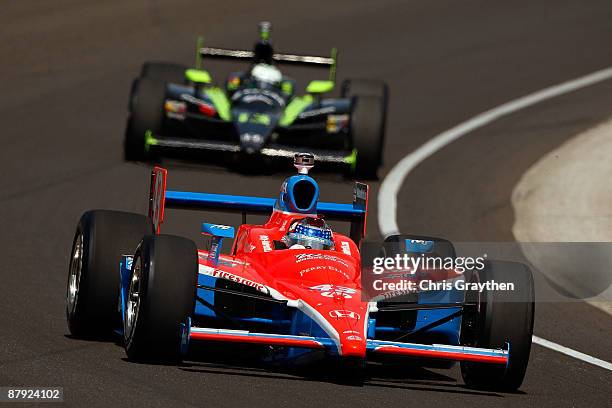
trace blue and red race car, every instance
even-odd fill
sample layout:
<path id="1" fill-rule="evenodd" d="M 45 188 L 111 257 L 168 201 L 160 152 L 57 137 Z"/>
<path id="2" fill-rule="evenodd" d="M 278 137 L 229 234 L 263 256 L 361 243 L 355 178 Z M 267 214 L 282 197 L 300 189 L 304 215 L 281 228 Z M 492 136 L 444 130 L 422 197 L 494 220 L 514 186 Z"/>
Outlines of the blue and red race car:
<path id="1" fill-rule="evenodd" d="M 415 292 L 389 292 L 372 298 L 367 290 L 369 270 L 362 259 L 367 214 L 368 186 L 355 182 L 353 203 L 320 202 L 318 183 L 307 173 L 314 163 L 313 155 L 299 153 L 294 161 L 299 172 L 284 181 L 277 199 L 166 190 L 167 170 L 157 167 L 152 172 L 148 216 L 102 209 L 84 213 L 77 227 L 70 262 L 67 296 L 67 320 L 72 335 L 85 338 L 118 332 L 122 335 L 128 358 L 137 361 L 178 361 L 192 350 L 216 343 L 249 345 L 263 350 L 276 361 L 291 362 L 324 359 L 340 363 L 347 376 L 362 378 L 367 361 L 403 361 L 407 364 L 449 366 L 459 360 L 466 384 L 481 388 L 511 390 L 519 388 L 527 368 L 533 323 L 533 283 L 531 272 L 523 264 L 488 261 L 485 269 L 469 274 L 459 274 L 454 270 L 437 271 L 437 279 L 463 279 L 467 281 L 510 280 L 518 288 L 513 293 L 490 290 L 471 295 L 458 290 Z M 271 215 L 264 225 L 241 224 L 234 235 L 234 227 L 204 223 L 201 232 L 211 238 L 208 250 L 198 249 L 190 239 L 159 233 L 167 208 L 231 211 Z M 440 253 L 455 256 L 453 245 L 447 240 L 404 235 L 389 236 L 381 252 Z M 350 222 L 350 231 L 347 235 L 331 230 L 326 220 Z M 235 237 L 230 253 L 221 254 L 223 240 Z"/>

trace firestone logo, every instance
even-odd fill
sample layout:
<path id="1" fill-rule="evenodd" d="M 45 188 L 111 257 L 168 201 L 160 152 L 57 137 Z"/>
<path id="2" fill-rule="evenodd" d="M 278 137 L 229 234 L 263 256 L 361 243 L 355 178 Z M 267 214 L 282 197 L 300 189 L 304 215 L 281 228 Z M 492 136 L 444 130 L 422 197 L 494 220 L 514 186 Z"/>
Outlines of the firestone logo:
<path id="1" fill-rule="evenodd" d="M 266 235 L 262 235 L 261 234 L 260 239 L 263 249 L 264 252 L 268 252 L 272 251 L 272 248 L 269 237 Z"/>
<path id="2" fill-rule="evenodd" d="M 251 287 L 263 293 L 269 294 L 269 290 L 268 287 L 262 284 L 225 271 L 220 270 L 211 268 L 204 268 L 200 267 L 200 273 L 217 278 L 220 278 L 238 283 L 247 286 Z"/>

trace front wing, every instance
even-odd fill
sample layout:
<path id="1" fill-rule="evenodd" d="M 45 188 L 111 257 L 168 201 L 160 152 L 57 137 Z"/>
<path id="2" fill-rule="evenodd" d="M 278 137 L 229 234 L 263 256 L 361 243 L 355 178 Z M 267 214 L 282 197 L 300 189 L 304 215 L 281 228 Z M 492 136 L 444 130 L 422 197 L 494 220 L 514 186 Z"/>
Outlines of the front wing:
<path id="1" fill-rule="evenodd" d="M 252 344 L 321 350 L 325 350 L 333 354 L 338 352 L 337 346 L 331 338 L 260 333 L 238 330 L 200 328 L 190 325 L 192 320 L 188 319 L 186 323 L 182 325 L 182 352 L 187 353 L 190 343 L 194 341 L 203 341 L 233 343 Z M 509 360 L 509 346 L 505 349 L 494 349 L 434 344 L 430 345 L 424 344 L 395 342 L 367 339 L 366 347 L 369 354 L 383 354 L 442 360 L 463 361 L 492 364 L 507 365 Z"/>
<path id="2" fill-rule="evenodd" d="M 151 150 L 166 151 L 175 149 L 178 150 L 183 150 L 207 152 L 218 152 L 234 154 L 241 152 L 241 145 L 227 142 L 210 140 L 170 137 L 157 137 L 148 131 L 145 140 L 145 150 Z M 293 158 L 296 153 L 307 151 L 315 155 L 316 162 L 341 165 L 355 166 L 356 154 L 354 150 L 348 151 L 338 150 L 316 149 L 304 147 L 293 147 L 282 145 L 269 144 L 258 152 L 262 156 L 273 158 Z"/>

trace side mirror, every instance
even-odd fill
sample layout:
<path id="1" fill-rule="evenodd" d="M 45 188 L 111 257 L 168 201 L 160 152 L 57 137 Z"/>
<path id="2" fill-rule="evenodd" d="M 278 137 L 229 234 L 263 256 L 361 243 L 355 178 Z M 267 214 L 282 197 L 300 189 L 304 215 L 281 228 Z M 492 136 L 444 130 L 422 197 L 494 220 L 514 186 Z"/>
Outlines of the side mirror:
<path id="1" fill-rule="evenodd" d="M 201 231 L 202 235 L 206 235 L 212 237 L 208 255 L 207 260 L 213 267 L 217 265 L 222 246 L 222 242 L 224 238 L 234 238 L 234 228 L 229 226 L 216 224 L 204 223 L 203 222 Z"/>
<path id="2" fill-rule="evenodd" d="M 190 81 L 196 83 L 206 84 L 210 84 L 212 80 L 210 75 L 208 71 L 195 69 L 187 69 L 185 72 L 185 77 Z"/>
<path id="3" fill-rule="evenodd" d="M 318 94 L 330 92 L 334 89 L 334 82 L 327 80 L 312 80 L 308 85 L 305 92 L 312 94 Z"/>

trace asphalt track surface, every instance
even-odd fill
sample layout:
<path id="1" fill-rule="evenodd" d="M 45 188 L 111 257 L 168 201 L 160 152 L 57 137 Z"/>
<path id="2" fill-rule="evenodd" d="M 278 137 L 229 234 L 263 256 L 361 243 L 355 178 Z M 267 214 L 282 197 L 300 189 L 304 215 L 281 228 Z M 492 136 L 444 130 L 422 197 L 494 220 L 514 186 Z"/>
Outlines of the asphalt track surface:
<path id="1" fill-rule="evenodd" d="M 121 1 L 73 1 L 4 3 L 0 17 L 3 39 L 0 45 L 0 118 L 2 125 L 0 156 L 0 255 L 0 385 L 31 386 L 64 386 L 67 406 L 257 406 L 541 406 L 608 407 L 612 390 L 610 372 L 535 345 L 522 391 L 515 394 L 484 393 L 463 388 L 458 370 L 395 369 L 387 373 L 374 366 L 364 387 L 354 387 L 280 371 L 214 361 L 190 363 L 180 367 L 133 364 L 125 360 L 124 350 L 111 342 L 92 342 L 69 339 L 64 315 L 67 263 L 74 227 L 82 211 L 92 208 L 112 208 L 141 212 L 145 211 L 148 167 L 123 163 L 121 149 L 129 84 L 144 60 L 159 59 L 191 63 L 195 35 L 204 34 L 208 45 L 249 48 L 256 35 L 256 22 L 266 19 L 274 23 L 273 39 L 278 50 L 325 54 L 332 45 L 340 49 L 339 76 L 385 78 L 392 88 L 383 174 L 400 159 L 429 138 L 482 111 L 534 91 L 612 65 L 612 3 L 606 0 L 578 1 L 357 1 L 259 2 Z M 544 102 L 476 131 L 438 152 L 409 175 L 398 199 L 398 222 L 402 231 L 445 236 L 456 240 L 511 241 L 513 217 L 509 194 L 523 172 L 538 158 L 572 136 L 607 118 L 612 110 L 612 81 Z M 608 361 L 612 360 L 610 317 L 588 305 L 578 304 L 538 304 L 535 334 Z M 171 188 L 274 196 L 284 175 L 245 175 L 212 166 L 171 165 L 169 180 Z M 165 230 L 195 237 L 203 214 L 173 212 L 169 215 Z M 320 177 L 323 200 L 350 201 L 351 184 L 333 174 Z M 369 240 L 379 240 L 375 214 L 369 217 Z M 228 221 L 212 215 L 207 220 Z"/>

